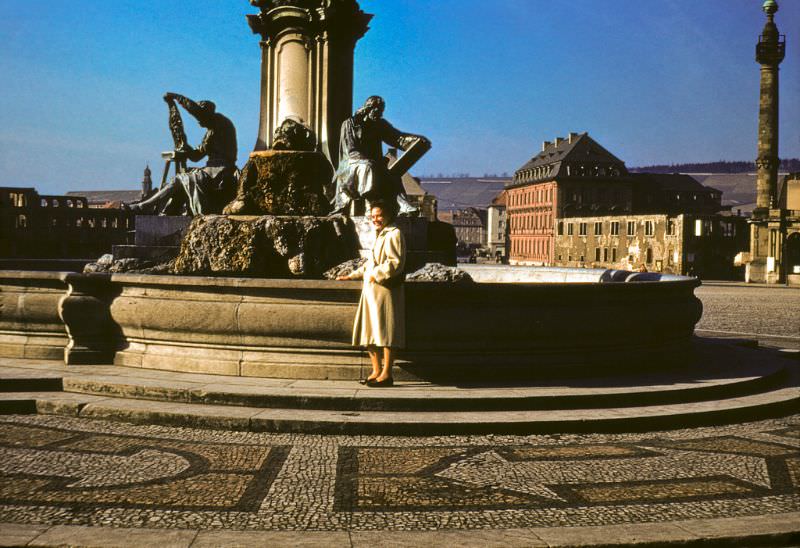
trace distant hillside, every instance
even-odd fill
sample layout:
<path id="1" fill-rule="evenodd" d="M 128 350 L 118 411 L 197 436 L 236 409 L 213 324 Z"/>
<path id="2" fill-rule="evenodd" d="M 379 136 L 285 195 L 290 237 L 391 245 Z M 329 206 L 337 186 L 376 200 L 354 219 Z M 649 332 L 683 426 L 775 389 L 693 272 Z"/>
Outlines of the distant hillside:
<path id="1" fill-rule="evenodd" d="M 642 172 L 668 174 L 669 173 L 715 173 L 720 174 L 751 173 L 756 171 L 755 163 L 751 161 L 716 161 L 718 162 L 700 163 L 689 163 L 665 165 L 658 165 L 629 168 L 631 172 Z M 800 171 L 800 159 L 795 158 L 791 159 L 785 159 L 781 161 L 779 171 L 784 172 L 796 172 Z"/>

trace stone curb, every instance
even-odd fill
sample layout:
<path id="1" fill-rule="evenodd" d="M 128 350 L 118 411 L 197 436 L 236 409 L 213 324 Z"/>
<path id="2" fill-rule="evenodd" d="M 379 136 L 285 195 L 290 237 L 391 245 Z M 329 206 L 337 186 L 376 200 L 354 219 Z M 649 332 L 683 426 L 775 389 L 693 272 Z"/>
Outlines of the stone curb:
<path id="1" fill-rule="evenodd" d="M 736 287 L 747 288 L 770 289 L 777 289 L 800 290 L 800 286 L 788 286 L 784 284 L 766 284 L 754 283 L 738 282 L 714 281 L 707 281 L 701 280 L 701 287 L 705 286 L 714 287 Z"/>
<path id="2" fill-rule="evenodd" d="M 290 409 L 275 409 L 162 402 L 65 393 L 0 393 L 0 413 L 32 413 L 32 401 L 37 413 L 120 421 L 124 422 L 238 431 L 358 435 L 405 435 L 420 436 L 466 434 L 500 434 L 633 432 L 713 425 L 789 415 L 800 411 L 800 389 L 793 386 L 770 392 L 725 400 L 661 406 L 538 411 L 458 412 L 395 412 L 373 411 L 364 414 L 324 410 Z"/>
<path id="3" fill-rule="evenodd" d="M 545 392 L 522 388 L 492 390 L 482 389 L 453 391 L 449 394 L 434 394 L 426 390 L 400 386 L 394 391 L 376 391 L 368 388 L 341 390 L 339 394 L 320 394 L 310 390 L 268 387 L 255 391 L 223 385 L 216 389 L 187 387 L 165 381 L 160 386 L 130 378 L 108 381 L 68 376 L 62 381 L 65 392 L 181 403 L 268 408 L 292 408 L 343 411 L 492 411 L 605 408 L 618 406 L 623 398 L 625 406 L 665 405 L 735 397 L 767 391 L 786 381 L 786 371 L 777 367 L 759 377 L 745 377 L 724 382 L 667 387 L 657 390 L 634 387 L 627 389 L 602 389 Z"/>
<path id="4" fill-rule="evenodd" d="M 364 548 L 376 546 L 407 547 L 426 546 L 535 547 L 557 547 L 686 546 L 791 546 L 800 542 L 800 512 L 782 514 L 604 526 L 486 530 L 390 531 L 251 531 L 111 528 L 101 527 L 0 523 L 0 546 L 38 546 L 123 547 L 157 545 L 161 548 L 194 548 L 216 546 L 266 546 L 343 547 Z"/>

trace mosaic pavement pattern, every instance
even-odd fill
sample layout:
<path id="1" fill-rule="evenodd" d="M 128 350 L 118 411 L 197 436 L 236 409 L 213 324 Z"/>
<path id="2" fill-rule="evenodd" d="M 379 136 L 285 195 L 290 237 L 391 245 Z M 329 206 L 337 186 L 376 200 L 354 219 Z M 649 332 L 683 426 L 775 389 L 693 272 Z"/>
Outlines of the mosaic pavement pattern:
<path id="1" fill-rule="evenodd" d="M 283 435 L 208 431 L 40 416 L 1 416 L 0 421 L 0 522 L 210 529 L 414 530 L 607 525 L 782 513 L 800 510 L 800 416 L 732 426 L 625 435 L 481 436 L 420 438 Z"/>

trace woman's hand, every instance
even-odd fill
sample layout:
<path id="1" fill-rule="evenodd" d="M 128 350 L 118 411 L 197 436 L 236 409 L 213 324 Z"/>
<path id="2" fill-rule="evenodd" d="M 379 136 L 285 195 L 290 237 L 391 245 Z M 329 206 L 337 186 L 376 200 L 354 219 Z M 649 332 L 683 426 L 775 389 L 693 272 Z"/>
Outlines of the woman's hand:
<path id="1" fill-rule="evenodd" d="M 352 279 L 347 275 L 340 275 L 335 278 L 338 281 L 347 281 Z"/>

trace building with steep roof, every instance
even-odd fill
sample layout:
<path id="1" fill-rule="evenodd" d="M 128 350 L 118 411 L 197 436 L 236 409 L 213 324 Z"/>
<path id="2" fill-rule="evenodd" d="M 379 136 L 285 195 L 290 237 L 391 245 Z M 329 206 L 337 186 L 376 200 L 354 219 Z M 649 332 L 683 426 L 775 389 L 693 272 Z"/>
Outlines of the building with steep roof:
<path id="1" fill-rule="evenodd" d="M 515 173 L 514 180 L 506 187 L 509 231 L 509 260 L 511 264 L 602 267 L 623 268 L 645 264 L 648 268 L 663 271 L 697 271 L 702 262 L 704 272 L 726 276 L 733 271 L 734 246 L 721 245 L 714 249 L 724 250 L 723 258 L 705 261 L 712 245 L 701 244 L 693 238 L 702 237 L 703 241 L 721 234 L 733 243 L 741 240 L 743 219 L 731 219 L 729 215 L 722 215 L 722 191 L 701 184 L 689 175 L 679 174 L 630 173 L 623 162 L 585 133 L 571 133 L 566 137 L 543 143 L 541 150 Z M 672 232 L 678 230 L 692 235 L 691 246 Z M 677 243 L 664 245 L 665 239 L 674 239 Z M 657 259 L 654 249 L 664 250 Z M 699 220 L 701 229 L 694 229 Z"/>

